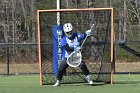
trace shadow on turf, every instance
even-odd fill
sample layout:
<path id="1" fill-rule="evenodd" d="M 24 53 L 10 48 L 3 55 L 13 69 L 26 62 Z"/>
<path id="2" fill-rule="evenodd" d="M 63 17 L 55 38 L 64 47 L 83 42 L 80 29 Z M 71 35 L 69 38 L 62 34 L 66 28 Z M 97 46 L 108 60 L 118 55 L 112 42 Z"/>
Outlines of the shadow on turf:
<path id="1" fill-rule="evenodd" d="M 102 86 L 107 84 L 96 83 L 92 85 L 88 84 L 84 84 L 82 85 L 93 86 Z"/>
<path id="2" fill-rule="evenodd" d="M 62 85 L 71 86 L 102 86 L 107 84 L 104 83 L 95 83 L 91 85 L 87 83 L 79 83 L 75 84 L 64 84 Z"/>
<path id="3" fill-rule="evenodd" d="M 113 83 L 115 84 L 140 84 L 140 81 L 117 81 L 115 82 Z"/>

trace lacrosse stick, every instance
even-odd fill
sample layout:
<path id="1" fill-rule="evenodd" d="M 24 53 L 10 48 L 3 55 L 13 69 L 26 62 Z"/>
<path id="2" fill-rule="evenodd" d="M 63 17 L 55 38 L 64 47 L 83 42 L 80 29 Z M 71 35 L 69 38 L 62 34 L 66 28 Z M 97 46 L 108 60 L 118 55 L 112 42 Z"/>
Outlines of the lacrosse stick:
<path id="1" fill-rule="evenodd" d="M 81 50 L 78 50 L 71 53 L 67 58 L 67 64 L 72 67 L 77 67 L 81 64 L 82 58 L 82 53 L 81 55 L 82 47 L 84 44 L 88 36 L 86 36 L 81 45 Z M 90 29 L 91 31 L 94 26 L 94 24 L 93 24 Z"/>
<path id="2" fill-rule="evenodd" d="M 86 34 L 86 36 L 81 45 L 81 50 L 82 48 L 82 47 L 86 40 L 88 36 Z M 90 29 L 91 31 L 92 29 L 95 25 L 96 24 L 94 24 L 93 23 Z"/>

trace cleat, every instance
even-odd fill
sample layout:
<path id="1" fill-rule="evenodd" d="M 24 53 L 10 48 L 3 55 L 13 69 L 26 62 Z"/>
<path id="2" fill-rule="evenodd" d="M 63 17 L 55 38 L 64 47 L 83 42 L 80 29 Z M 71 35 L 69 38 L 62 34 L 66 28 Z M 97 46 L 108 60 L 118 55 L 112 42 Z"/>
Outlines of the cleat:
<path id="1" fill-rule="evenodd" d="M 61 85 L 61 81 L 59 80 L 58 79 L 54 85 L 55 86 L 60 86 Z"/>
<path id="2" fill-rule="evenodd" d="M 87 82 L 91 85 L 93 84 L 93 81 L 91 81 Z"/>
<path id="3" fill-rule="evenodd" d="M 91 77 L 92 76 L 88 75 L 86 77 L 87 82 L 91 85 L 93 84 L 93 80 L 92 82 Z"/>

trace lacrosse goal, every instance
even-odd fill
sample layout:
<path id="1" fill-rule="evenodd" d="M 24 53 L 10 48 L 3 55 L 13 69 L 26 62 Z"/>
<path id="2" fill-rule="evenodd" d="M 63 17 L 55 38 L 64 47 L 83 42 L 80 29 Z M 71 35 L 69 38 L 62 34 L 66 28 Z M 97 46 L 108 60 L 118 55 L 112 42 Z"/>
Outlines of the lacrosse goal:
<path id="1" fill-rule="evenodd" d="M 58 70 L 57 66 L 59 66 L 59 62 L 57 60 L 59 59 L 59 55 L 58 55 L 61 48 L 59 40 L 63 37 L 62 25 L 67 22 L 72 23 L 73 27 L 73 31 L 83 33 L 90 28 L 92 24 L 95 24 L 95 27 L 93 31 L 92 30 L 93 35 L 87 39 L 83 47 L 82 56 L 89 70 L 91 75 L 94 82 L 106 82 L 104 83 L 110 82 L 112 85 L 113 79 L 112 77 L 114 68 L 113 63 L 114 65 L 113 57 L 114 51 L 113 53 L 114 48 L 113 41 L 114 43 L 113 13 L 113 8 L 87 8 L 85 9 L 70 9 L 50 10 L 37 10 L 38 33 L 38 44 L 40 75 L 40 85 L 49 84 L 53 84 L 56 80 L 57 68 Z M 68 67 L 64 76 L 63 79 L 62 83 L 73 83 L 86 82 L 85 80 L 85 76 L 84 76 L 79 68 L 76 68 Z M 60 13 L 60 25 L 57 25 L 57 14 Z M 59 33 L 59 31 L 62 31 L 62 32 Z"/>

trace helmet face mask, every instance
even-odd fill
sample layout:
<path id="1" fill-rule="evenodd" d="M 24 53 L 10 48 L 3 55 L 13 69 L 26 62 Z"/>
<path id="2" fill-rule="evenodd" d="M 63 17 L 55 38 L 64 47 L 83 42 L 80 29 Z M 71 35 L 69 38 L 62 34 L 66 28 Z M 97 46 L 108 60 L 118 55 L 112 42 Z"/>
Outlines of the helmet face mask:
<path id="1" fill-rule="evenodd" d="M 72 35 L 72 30 L 73 28 L 71 23 L 66 23 L 63 25 L 63 29 L 66 35 L 66 36 L 71 37 Z"/>
<path id="2" fill-rule="evenodd" d="M 72 33 L 73 35 L 72 31 L 68 31 L 70 32 L 65 32 L 66 36 L 71 37 L 72 37 Z"/>

